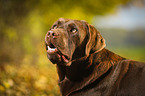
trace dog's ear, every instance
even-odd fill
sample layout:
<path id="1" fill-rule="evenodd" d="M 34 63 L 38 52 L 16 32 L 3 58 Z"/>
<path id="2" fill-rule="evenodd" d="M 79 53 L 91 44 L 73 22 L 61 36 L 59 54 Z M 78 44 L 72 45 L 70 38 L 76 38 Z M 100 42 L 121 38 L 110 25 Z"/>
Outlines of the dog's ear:
<path id="1" fill-rule="evenodd" d="M 86 49 L 85 52 L 86 50 L 86 55 L 88 55 L 94 52 L 100 51 L 101 50 L 106 46 L 104 38 L 103 38 L 96 28 L 92 25 L 87 24 L 89 25 L 87 26 L 88 28 L 88 36 L 89 34 L 88 38 L 89 38 L 87 43 L 86 45 Z"/>

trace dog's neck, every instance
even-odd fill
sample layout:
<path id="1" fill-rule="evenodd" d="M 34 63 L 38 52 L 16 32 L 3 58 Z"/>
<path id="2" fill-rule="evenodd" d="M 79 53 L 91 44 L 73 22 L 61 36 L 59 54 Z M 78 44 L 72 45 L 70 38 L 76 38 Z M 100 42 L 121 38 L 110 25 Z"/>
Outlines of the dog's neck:
<path id="1" fill-rule="evenodd" d="M 84 56 L 83 58 L 79 59 L 76 61 L 72 62 L 71 66 L 63 66 L 57 65 L 57 68 L 60 80 L 60 84 L 61 90 L 64 96 L 65 95 L 70 94 L 72 92 L 79 90 L 84 87 L 93 82 L 97 79 L 102 75 L 106 73 L 116 62 L 117 61 L 119 61 L 125 59 L 121 57 L 104 48 L 104 49 L 96 53 L 92 54 L 91 54 L 88 56 Z M 65 93 L 66 92 L 68 93 Z"/>

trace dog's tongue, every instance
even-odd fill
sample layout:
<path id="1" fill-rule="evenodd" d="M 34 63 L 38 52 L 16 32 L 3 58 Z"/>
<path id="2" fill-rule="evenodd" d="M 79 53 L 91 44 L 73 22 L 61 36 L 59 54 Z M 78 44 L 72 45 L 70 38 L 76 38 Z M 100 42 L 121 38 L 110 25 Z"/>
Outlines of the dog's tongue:
<path id="1" fill-rule="evenodd" d="M 62 55 L 62 59 L 67 63 L 70 61 L 64 57 L 66 56 Z"/>

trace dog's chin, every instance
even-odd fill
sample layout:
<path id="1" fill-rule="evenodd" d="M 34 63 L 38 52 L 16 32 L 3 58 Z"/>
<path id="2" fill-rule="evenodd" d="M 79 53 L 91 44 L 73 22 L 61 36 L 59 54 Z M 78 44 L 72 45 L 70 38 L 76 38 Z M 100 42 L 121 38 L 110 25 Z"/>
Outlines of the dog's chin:
<path id="1" fill-rule="evenodd" d="M 62 65 L 66 66 L 70 66 L 70 60 L 68 59 L 63 55 L 57 54 L 59 53 L 53 54 L 48 54 L 47 52 L 47 56 L 50 61 L 54 64 Z"/>
<path id="2" fill-rule="evenodd" d="M 57 47 L 51 43 L 50 44 L 46 44 L 47 55 L 49 60 L 54 64 L 58 64 L 65 65 L 67 66 L 71 59 L 70 57 L 72 57 L 65 54 L 67 53 L 63 51 L 61 51 L 57 48 L 59 47 Z"/>

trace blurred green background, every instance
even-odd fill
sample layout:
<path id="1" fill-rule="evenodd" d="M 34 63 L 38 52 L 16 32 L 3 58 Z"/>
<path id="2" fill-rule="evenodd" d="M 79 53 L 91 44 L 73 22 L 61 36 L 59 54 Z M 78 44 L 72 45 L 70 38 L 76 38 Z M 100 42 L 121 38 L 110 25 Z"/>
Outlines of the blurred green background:
<path id="1" fill-rule="evenodd" d="M 105 39 L 107 44 L 106 48 L 107 48 L 116 53 L 129 59 L 145 62 L 145 8 L 145 0 L 0 0 L 0 96 L 59 96 L 60 92 L 57 83 L 58 78 L 56 70 L 55 65 L 51 64 L 47 58 L 46 53 L 44 42 L 44 38 L 46 33 L 49 29 L 52 24 L 60 17 L 67 18 L 85 20 L 91 24 L 92 24 L 98 29 Z"/>

